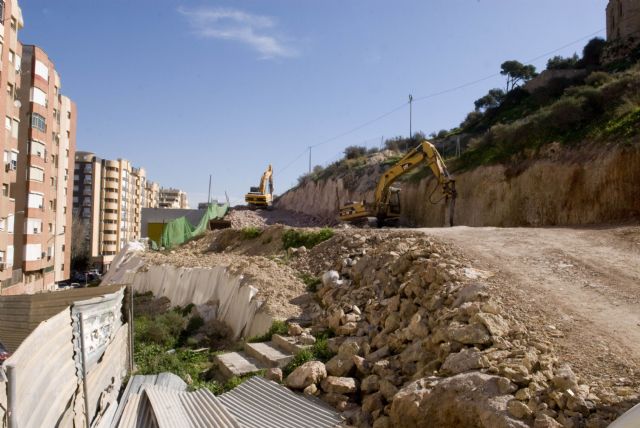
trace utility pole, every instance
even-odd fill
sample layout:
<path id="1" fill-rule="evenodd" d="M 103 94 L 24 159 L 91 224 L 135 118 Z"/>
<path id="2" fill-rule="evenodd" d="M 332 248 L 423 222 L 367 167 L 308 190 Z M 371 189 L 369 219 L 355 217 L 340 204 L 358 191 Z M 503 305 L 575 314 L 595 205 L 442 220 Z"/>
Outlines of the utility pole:
<path id="1" fill-rule="evenodd" d="M 311 172 L 311 166 L 312 162 L 311 157 L 312 146 L 309 146 L 309 158 L 308 169 L 309 175 Z"/>
<path id="2" fill-rule="evenodd" d="M 411 94 L 409 94 L 409 99 L 410 113 L 409 128 L 410 126 L 409 139 L 413 138 L 412 137 L 412 104 L 413 98 Z"/>
<path id="3" fill-rule="evenodd" d="M 212 176 L 210 173 L 209 180 L 208 197 L 207 205 L 210 205 L 211 201 L 211 188 L 212 180 Z"/>

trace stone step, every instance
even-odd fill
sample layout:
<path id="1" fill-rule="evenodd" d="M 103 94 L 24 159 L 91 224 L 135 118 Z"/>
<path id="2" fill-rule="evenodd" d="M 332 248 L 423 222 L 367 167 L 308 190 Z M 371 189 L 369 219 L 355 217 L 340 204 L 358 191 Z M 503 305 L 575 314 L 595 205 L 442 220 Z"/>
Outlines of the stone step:
<path id="1" fill-rule="evenodd" d="M 230 353 L 221 354 L 214 356 L 214 362 L 217 366 L 222 376 L 226 379 L 228 379 L 234 376 L 240 376 L 260 371 L 266 367 L 258 361 L 243 352 L 228 352 Z"/>
<path id="2" fill-rule="evenodd" d="M 244 350 L 247 355 L 255 359 L 263 365 L 267 367 L 278 367 L 283 368 L 293 359 L 294 355 L 285 351 L 281 350 L 272 342 L 261 342 L 257 343 L 245 343 Z"/>
<path id="3" fill-rule="evenodd" d="M 295 355 L 302 350 L 310 348 L 310 345 L 303 345 L 297 342 L 297 338 L 294 336 L 285 336 L 274 334 L 272 338 L 273 343 L 279 348 L 284 351 Z"/>

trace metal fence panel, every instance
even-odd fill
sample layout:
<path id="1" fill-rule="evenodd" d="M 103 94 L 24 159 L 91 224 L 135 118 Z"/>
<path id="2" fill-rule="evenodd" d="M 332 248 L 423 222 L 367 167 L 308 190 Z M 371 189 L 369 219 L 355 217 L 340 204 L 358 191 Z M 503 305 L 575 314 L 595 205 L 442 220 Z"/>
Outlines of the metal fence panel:
<path id="1" fill-rule="evenodd" d="M 53 427 L 64 412 L 78 386 L 73 355 L 71 320 L 69 308 L 67 307 L 56 315 L 43 322 L 26 338 L 15 352 L 4 364 L 7 370 L 13 366 L 16 374 L 15 391 L 16 391 L 14 417 L 17 422 L 15 426 L 22 428 L 28 428 Z"/>

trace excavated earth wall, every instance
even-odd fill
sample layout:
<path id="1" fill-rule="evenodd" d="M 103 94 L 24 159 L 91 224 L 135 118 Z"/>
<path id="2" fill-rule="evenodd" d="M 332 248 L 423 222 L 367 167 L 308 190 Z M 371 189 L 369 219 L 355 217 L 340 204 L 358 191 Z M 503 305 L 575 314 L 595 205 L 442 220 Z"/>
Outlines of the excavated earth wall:
<path id="1" fill-rule="evenodd" d="M 624 220 L 640 215 L 640 147 L 619 147 L 607 151 L 602 148 L 578 151 L 561 149 L 558 145 L 551 144 L 533 160 L 522 162 L 517 167 L 500 165 L 479 167 L 456 175 L 458 195 L 454 223 L 458 225 L 481 226 L 519 226 L 580 225 Z M 372 185 L 368 190 L 347 185 L 344 178 L 337 177 L 315 182 L 310 180 L 302 186 L 285 193 L 278 201 L 279 207 L 321 217 L 327 220 L 335 220 L 339 205 L 352 200 L 372 200 Z M 436 184 L 431 176 L 416 182 L 401 182 L 403 218 L 405 224 L 416 226 L 445 226 L 446 216 L 444 203 L 431 204 L 428 197 Z M 367 181 L 375 183 L 379 169 L 366 176 Z M 439 200 L 439 190 L 432 197 Z"/>

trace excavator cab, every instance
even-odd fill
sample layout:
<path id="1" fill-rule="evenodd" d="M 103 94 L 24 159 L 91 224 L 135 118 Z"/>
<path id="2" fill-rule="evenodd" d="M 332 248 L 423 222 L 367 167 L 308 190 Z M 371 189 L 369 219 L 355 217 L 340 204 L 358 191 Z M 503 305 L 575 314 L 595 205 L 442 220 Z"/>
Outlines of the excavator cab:
<path id="1" fill-rule="evenodd" d="M 388 202 L 387 217 L 399 217 L 401 213 L 400 194 L 400 188 L 390 187 L 389 190 Z"/>

